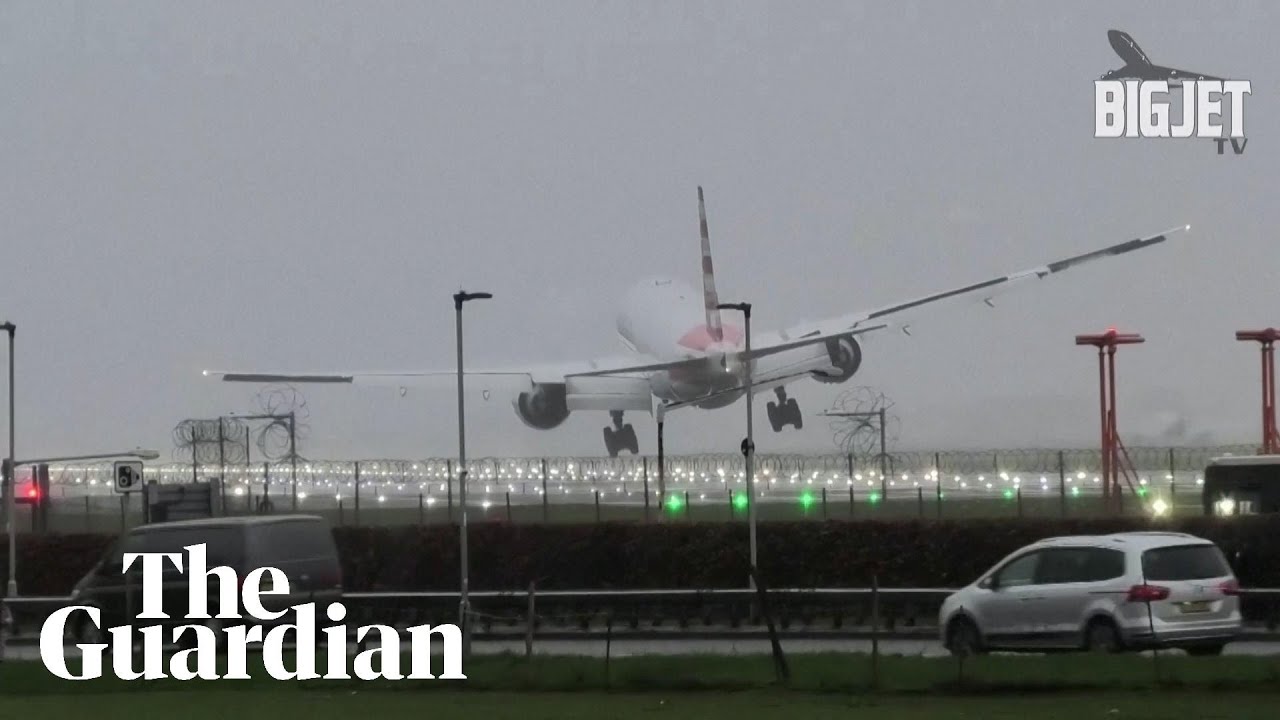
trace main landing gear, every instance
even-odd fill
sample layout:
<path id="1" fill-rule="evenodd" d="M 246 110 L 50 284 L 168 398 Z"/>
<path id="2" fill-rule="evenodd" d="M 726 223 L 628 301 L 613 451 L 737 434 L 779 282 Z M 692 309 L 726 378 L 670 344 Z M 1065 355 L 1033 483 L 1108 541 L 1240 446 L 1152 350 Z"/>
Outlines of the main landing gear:
<path id="1" fill-rule="evenodd" d="M 634 455 L 638 454 L 638 440 L 632 425 L 623 423 L 623 411 L 610 411 L 613 422 L 613 427 L 606 427 L 602 430 L 607 451 L 610 457 L 617 457 L 622 449 L 628 450 Z"/>
<path id="2" fill-rule="evenodd" d="M 780 432 L 785 426 L 791 425 L 799 431 L 803 426 L 803 419 L 797 400 L 788 398 L 784 387 L 778 387 L 774 389 L 778 399 L 777 403 L 770 401 L 767 406 L 768 418 L 774 432 Z"/>

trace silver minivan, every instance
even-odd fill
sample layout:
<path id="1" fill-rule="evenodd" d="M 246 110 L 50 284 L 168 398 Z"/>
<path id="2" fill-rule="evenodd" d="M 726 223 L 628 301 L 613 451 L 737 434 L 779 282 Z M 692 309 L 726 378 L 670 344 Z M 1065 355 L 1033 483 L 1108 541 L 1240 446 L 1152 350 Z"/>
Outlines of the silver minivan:
<path id="1" fill-rule="evenodd" d="M 945 599 L 938 618 L 942 642 L 954 654 L 971 654 L 995 650 L 1088 650 L 1110 652 L 1157 647 L 1181 648 L 1194 655 L 1216 655 L 1242 631 L 1238 582 L 1220 549 L 1210 541 L 1187 534 L 1167 532 L 1133 532 L 1102 536 L 1077 536 L 1046 539 L 1011 553 L 978 580 Z"/>

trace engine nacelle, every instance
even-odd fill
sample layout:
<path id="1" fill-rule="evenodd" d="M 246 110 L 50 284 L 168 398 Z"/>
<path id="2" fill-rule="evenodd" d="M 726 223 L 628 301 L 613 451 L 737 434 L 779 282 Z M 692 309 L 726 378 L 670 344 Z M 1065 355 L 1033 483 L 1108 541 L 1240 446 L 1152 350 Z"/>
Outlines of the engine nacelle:
<path id="1" fill-rule="evenodd" d="M 535 429 L 546 430 L 559 426 L 569 417 L 570 411 L 567 405 L 566 385 L 558 383 L 535 383 L 533 390 L 520 393 L 513 402 L 518 417 L 528 426 Z"/>
<path id="2" fill-rule="evenodd" d="M 852 337 L 840 337 L 828 341 L 826 345 L 831 364 L 837 371 L 826 373 L 814 373 L 814 378 L 818 381 L 824 383 L 842 383 L 853 377 L 861 365 L 862 359 L 862 352 L 859 343 Z"/>

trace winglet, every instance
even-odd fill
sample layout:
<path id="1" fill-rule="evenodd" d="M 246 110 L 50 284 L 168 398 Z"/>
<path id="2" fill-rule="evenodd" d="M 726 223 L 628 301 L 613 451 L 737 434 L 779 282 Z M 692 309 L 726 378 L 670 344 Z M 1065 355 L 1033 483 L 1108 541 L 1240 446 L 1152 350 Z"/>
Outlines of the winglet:
<path id="1" fill-rule="evenodd" d="M 1165 242 L 1169 236 L 1179 232 L 1190 232 L 1191 224 L 1187 224 L 1166 230 L 1158 234 L 1142 238 L 1138 238 L 1101 249 L 1051 263 L 1044 267 L 1048 274 L 1056 273 L 1100 258 L 1125 254 L 1157 244 Z"/>

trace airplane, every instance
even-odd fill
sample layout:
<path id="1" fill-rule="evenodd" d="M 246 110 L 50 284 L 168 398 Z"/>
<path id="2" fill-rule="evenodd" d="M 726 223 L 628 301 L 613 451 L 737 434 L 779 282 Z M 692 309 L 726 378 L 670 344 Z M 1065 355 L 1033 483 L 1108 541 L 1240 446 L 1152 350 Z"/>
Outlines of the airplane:
<path id="1" fill-rule="evenodd" d="M 526 426 L 544 431 L 559 427 L 573 412 L 608 411 L 613 424 L 602 429 L 606 451 L 615 458 L 623 449 L 638 455 L 639 446 L 633 426 L 624 422 L 624 412 L 647 412 L 661 423 L 666 413 L 688 407 L 711 409 L 726 407 L 745 395 L 748 371 L 753 391 L 773 391 L 777 401 L 768 401 L 767 412 L 773 431 L 803 427 L 803 418 L 796 400 L 787 396 L 786 386 L 804 378 L 827 384 L 847 383 L 858 371 L 864 358 L 859 337 L 897 326 L 908 335 L 912 313 L 966 297 L 994 308 L 993 297 L 1026 281 L 1045 279 L 1091 262 L 1145 249 L 1164 242 L 1171 233 L 1191 229 L 1186 225 L 1017 272 L 869 310 L 804 323 L 752 336 L 748 353 L 743 326 L 722 320 L 713 266 L 703 189 L 698 188 L 703 288 L 700 294 L 687 284 L 668 277 L 648 277 L 630 288 L 616 321 L 618 335 L 631 355 L 543 366 L 464 370 L 464 376 L 515 378 L 513 404 L 517 416 Z M 435 371 L 334 373 L 203 372 L 207 376 L 230 382 L 265 383 L 334 383 L 399 386 L 403 395 L 407 384 L 426 384 L 436 377 L 456 376 L 456 369 Z"/>
<path id="2" fill-rule="evenodd" d="M 1143 51 L 1128 33 L 1113 29 L 1108 32 L 1108 39 L 1114 51 L 1126 64 L 1121 68 L 1107 72 L 1101 76 L 1101 80 L 1134 79 L 1144 81 L 1153 81 L 1214 80 L 1221 81 L 1225 79 L 1195 72 L 1153 65 Z"/>

